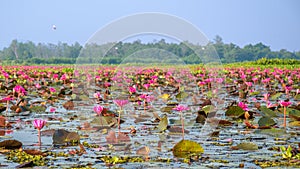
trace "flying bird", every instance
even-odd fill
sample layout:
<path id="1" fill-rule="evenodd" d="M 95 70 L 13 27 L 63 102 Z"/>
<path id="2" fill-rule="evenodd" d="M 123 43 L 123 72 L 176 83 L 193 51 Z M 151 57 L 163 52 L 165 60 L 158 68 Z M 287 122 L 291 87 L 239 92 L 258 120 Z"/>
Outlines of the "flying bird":
<path id="1" fill-rule="evenodd" d="M 56 25 L 52 25 L 52 29 L 55 30 L 56 30 Z"/>

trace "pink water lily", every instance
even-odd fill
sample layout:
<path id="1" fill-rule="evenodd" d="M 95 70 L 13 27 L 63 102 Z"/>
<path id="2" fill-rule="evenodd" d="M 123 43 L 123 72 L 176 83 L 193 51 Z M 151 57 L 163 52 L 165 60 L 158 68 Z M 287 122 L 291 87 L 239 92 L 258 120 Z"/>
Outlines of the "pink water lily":
<path id="1" fill-rule="evenodd" d="M 122 109 L 125 105 L 129 103 L 129 101 L 127 100 L 113 100 L 114 103 Z"/>
<path id="2" fill-rule="evenodd" d="M 176 111 L 180 111 L 180 112 L 185 110 L 189 110 L 190 109 L 186 106 L 182 105 L 178 105 L 174 108 L 172 109 Z"/>
<path id="3" fill-rule="evenodd" d="M 284 107 L 284 122 L 283 126 L 284 124 L 284 128 L 286 128 L 286 109 L 290 104 L 291 106 L 291 102 L 287 101 L 279 101 L 279 104 Z"/>
<path id="4" fill-rule="evenodd" d="M 51 93 L 55 93 L 56 91 L 56 89 L 52 87 L 50 87 L 49 90 Z"/>
<path id="5" fill-rule="evenodd" d="M 55 107 L 51 107 L 50 110 L 51 113 L 53 113 L 57 110 L 56 109 Z"/>
<path id="6" fill-rule="evenodd" d="M 35 119 L 33 122 L 34 127 L 38 130 L 38 145 L 41 145 L 41 135 L 40 130 L 46 125 L 46 121 L 42 119 Z"/>
<path id="7" fill-rule="evenodd" d="M 249 110 L 247 105 L 245 103 L 241 102 L 240 103 L 239 101 L 238 106 L 244 110 L 244 111 L 248 111 Z"/>
<path id="8" fill-rule="evenodd" d="M 270 96 L 270 94 L 268 93 L 264 94 L 263 94 L 265 102 L 266 101 L 268 101 Z"/>
<path id="9" fill-rule="evenodd" d="M 123 108 L 123 106 L 124 106 L 130 102 L 127 100 L 113 100 L 114 103 L 120 107 L 120 109 L 118 119 L 118 129 L 120 134 L 120 126 L 121 112 Z"/>
<path id="10" fill-rule="evenodd" d="M 38 129 L 39 130 L 40 130 L 46 125 L 46 121 L 41 119 L 35 119 L 33 122 L 34 127 Z"/>
<path id="11" fill-rule="evenodd" d="M 20 85 L 16 85 L 13 89 L 14 92 L 18 93 L 18 95 L 26 95 L 26 90 Z"/>
<path id="12" fill-rule="evenodd" d="M 136 88 L 134 86 L 130 86 L 129 89 L 129 93 L 131 94 L 136 93 Z"/>
<path id="13" fill-rule="evenodd" d="M 173 109 L 173 110 L 181 112 L 180 113 L 180 115 L 182 127 L 182 137 L 184 140 L 184 124 L 183 113 L 182 112 L 186 110 L 190 110 L 189 109 L 187 106 L 183 105 L 178 105 L 174 108 Z"/>
<path id="14" fill-rule="evenodd" d="M 101 97 L 101 96 L 100 92 L 97 92 L 93 94 L 94 97 L 98 99 L 102 98 Z"/>
<path id="15" fill-rule="evenodd" d="M 95 107 L 93 108 L 95 112 L 96 112 L 98 116 L 100 116 L 104 108 L 102 107 L 104 106 L 99 105 L 95 105 L 97 106 L 93 106 Z"/>

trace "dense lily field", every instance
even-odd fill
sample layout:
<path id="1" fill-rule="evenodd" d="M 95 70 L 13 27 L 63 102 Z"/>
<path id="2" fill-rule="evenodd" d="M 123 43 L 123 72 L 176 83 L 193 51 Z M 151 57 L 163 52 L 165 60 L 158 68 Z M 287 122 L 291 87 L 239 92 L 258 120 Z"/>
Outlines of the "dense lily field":
<path id="1" fill-rule="evenodd" d="M 158 168 L 166 167 L 171 168 L 235 168 L 300 167 L 300 68 L 253 67 L 189 66 L 154 66 L 144 67 L 119 65 L 115 66 L 0 66 L 0 108 L 1 112 L 0 121 L 0 167 L 34 167 L 43 166 L 47 168 Z"/>

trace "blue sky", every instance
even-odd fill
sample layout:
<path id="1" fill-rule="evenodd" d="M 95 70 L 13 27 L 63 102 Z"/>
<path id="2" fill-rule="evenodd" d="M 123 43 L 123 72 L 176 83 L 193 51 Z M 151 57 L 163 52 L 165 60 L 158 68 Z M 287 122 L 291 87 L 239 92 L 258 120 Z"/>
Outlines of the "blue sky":
<path id="1" fill-rule="evenodd" d="M 261 42 L 271 47 L 272 50 L 286 49 L 290 51 L 300 51 L 300 1 L 296 0 L 191 0 L 182 1 L 172 0 L 109 0 L 105 1 L 95 0 L 78 1 L 74 0 L 53 0 L 49 1 L 31 0 L 2 0 L 0 3 L 0 49 L 7 47 L 14 38 L 20 41 L 29 41 L 45 43 L 55 43 L 60 42 L 73 43 L 77 42 L 83 44 L 98 30 L 115 20 L 122 17 L 138 13 L 149 12 L 160 12 L 180 17 L 191 23 L 204 33 L 209 40 L 213 40 L 216 35 L 220 35 L 225 43 L 233 43 L 242 46 L 249 44 L 255 44 Z M 57 26 L 57 30 L 52 30 L 53 23 Z"/>

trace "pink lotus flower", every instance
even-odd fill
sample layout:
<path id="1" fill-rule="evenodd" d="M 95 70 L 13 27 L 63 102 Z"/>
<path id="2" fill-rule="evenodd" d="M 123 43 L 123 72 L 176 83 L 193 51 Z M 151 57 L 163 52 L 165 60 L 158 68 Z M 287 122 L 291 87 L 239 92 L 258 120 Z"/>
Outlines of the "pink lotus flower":
<path id="1" fill-rule="evenodd" d="M 271 94 L 267 93 L 262 96 L 264 96 L 264 100 L 267 101 L 269 100 L 270 95 Z"/>
<path id="2" fill-rule="evenodd" d="M 287 101 L 279 101 L 280 105 L 284 107 L 289 107 L 287 106 L 291 105 L 291 102 Z"/>
<path id="3" fill-rule="evenodd" d="M 253 77 L 252 80 L 255 84 L 258 80 L 258 78 L 257 77 Z"/>
<path id="4" fill-rule="evenodd" d="M 2 97 L 1 101 L 9 101 L 13 99 L 11 96 L 8 96 L 3 98 Z"/>
<path id="5" fill-rule="evenodd" d="M 262 83 L 269 83 L 271 79 L 269 78 L 265 78 L 267 79 L 264 79 L 263 78 Z"/>
<path id="6" fill-rule="evenodd" d="M 284 127 L 285 129 L 286 127 L 286 109 L 290 104 L 291 106 L 291 102 L 287 101 L 279 101 L 280 105 L 284 107 L 284 125 L 283 123 Z"/>
<path id="7" fill-rule="evenodd" d="M 136 88 L 133 86 L 132 88 L 130 85 L 129 90 L 130 94 L 136 93 Z"/>
<path id="8" fill-rule="evenodd" d="M 173 109 L 173 110 L 183 112 L 181 111 L 188 110 L 190 109 L 186 106 L 182 105 L 178 105 L 174 108 Z"/>
<path id="9" fill-rule="evenodd" d="M 247 76 L 244 74 L 243 73 L 240 77 L 242 78 L 240 79 L 246 79 Z"/>
<path id="10" fill-rule="evenodd" d="M 94 97 L 98 99 L 102 97 L 101 96 L 100 92 L 97 92 L 93 94 Z"/>
<path id="11" fill-rule="evenodd" d="M 20 95 L 26 95 L 26 91 L 22 86 L 18 85 L 16 85 L 13 89 L 13 91 L 19 94 Z"/>
<path id="12" fill-rule="evenodd" d="M 38 130 L 38 145 L 41 145 L 41 135 L 40 130 L 46 125 L 46 121 L 41 119 L 35 119 L 33 122 L 34 127 Z"/>
<path id="13" fill-rule="evenodd" d="M 104 108 L 102 107 L 104 106 L 97 105 L 93 108 L 94 110 L 97 114 L 99 116 L 100 116 Z"/>
<path id="14" fill-rule="evenodd" d="M 40 87 L 42 86 L 38 83 L 34 85 L 36 86 L 35 87 L 38 89 L 42 88 Z"/>
<path id="15" fill-rule="evenodd" d="M 128 100 L 113 100 L 114 103 L 119 106 L 121 110 L 119 111 L 118 121 L 118 125 L 119 135 L 120 133 L 120 127 L 121 113 L 122 108 L 123 110 L 123 106 L 124 106 L 129 103 Z"/>
<path id="16" fill-rule="evenodd" d="M 40 130 L 46 125 L 46 121 L 41 119 L 35 119 L 33 122 L 34 127 L 38 129 L 39 130 Z"/>
<path id="17" fill-rule="evenodd" d="M 245 103 L 241 102 L 240 103 L 239 101 L 238 106 L 244 110 L 244 111 L 248 111 L 249 110 L 247 105 Z"/>
<path id="18" fill-rule="evenodd" d="M 123 107 L 124 106 L 130 102 L 127 100 L 113 100 L 114 103 L 122 109 Z"/>
<path id="19" fill-rule="evenodd" d="M 51 113 L 53 113 L 57 110 L 56 109 L 55 107 L 51 107 L 50 110 Z"/>
<path id="20" fill-rule="evenodd" d="M 59 75 L 57 74 L 53 74 L 53 79 L 58 79 Z"/>
<path id="21" fill-rule="evenodd" d="M 185 110 L 189 110 L 190 109 L 186 106 L 182 105 L 178 105 L 174 108 L 173 109 L 173 110 L 178 111 L 180 112 L 180 116 L 182 127 L 182 137 L 184 140 L 184 124 L 183 113 L 181 113 Z"/>
<path id="22" fill-rule="evenodd" d="M 55 93 L 56 91 L 56 89 L 52 87 L 49 88 L 49 89 L 51 93 Z"/>
<path id="23" fill-rule="evenodd" d="M 249 87 L 253 86 L 252 85 L 252 82 L 245 82 L 245 84 Z"/>
<path id="24" fill-rule="evenodd" d="M 150 85 L 151 84 L 144 84 L 143 86 L 147 91 L 149 89 Z"/>

